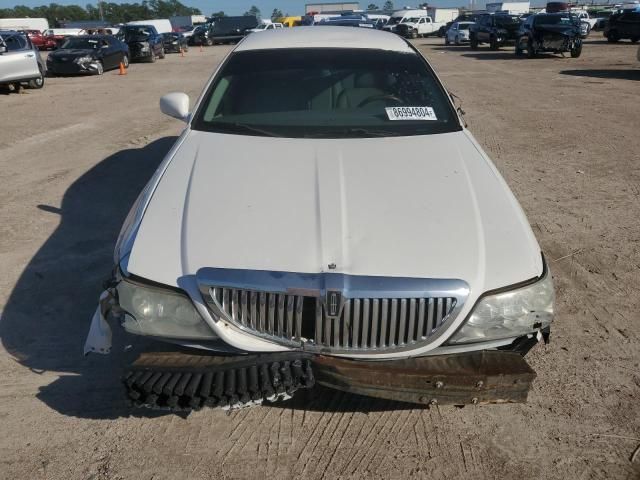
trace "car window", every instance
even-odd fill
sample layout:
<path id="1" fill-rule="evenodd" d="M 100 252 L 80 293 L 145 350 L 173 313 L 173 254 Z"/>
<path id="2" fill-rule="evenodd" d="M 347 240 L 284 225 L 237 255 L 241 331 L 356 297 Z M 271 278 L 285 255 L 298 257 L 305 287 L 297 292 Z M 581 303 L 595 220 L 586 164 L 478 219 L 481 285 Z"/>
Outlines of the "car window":
<path id="1" fill-rule="evenodd" d="M 516 25 L 520 23 L 520 19 L 516 16 L 504 15 L 499 15 L 495 16 L 495 24 L 498 26 L 505 26 Z"/>
<path id="2" fill-rule="evenodd" d="M 458 30 L 469 30 L 470 24 L 458 24 L 457 27 Z"/>
<path id="3" fill-rule="evenodd" d="M 10 36 L 3 37 L 4 43 L 7 47 L 7 51 L 14 51 L 21 50 L 27 48 L 27 42 L 26 38 L 21 35 L 8 35 Z"/>
<path id="4" fill-rule="evenodd" d="M 193 124 L 195 130 L 300 138 L 350 138 L 366 136 L 385 136 L 418 135 L 455 131 L 462 128 L 444 90 L 428 65 L 418 54 L 366 49 L 306 49 L 246 51 L 232 54 L 205 95 Z"/>
<path id="5" fill-rule="evenodd" d="M 71 38 L 67 38 L 61 46 L 62 49 L 94 49 L 98 48 L 102 42 L 102 40 L 91 38 L 69 37 Z"/>

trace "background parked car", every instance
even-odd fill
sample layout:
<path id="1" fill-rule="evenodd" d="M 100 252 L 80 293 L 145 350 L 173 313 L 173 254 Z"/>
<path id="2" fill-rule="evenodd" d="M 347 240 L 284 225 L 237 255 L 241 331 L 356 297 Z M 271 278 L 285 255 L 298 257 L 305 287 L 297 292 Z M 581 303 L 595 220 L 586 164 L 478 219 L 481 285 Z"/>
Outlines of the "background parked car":
<path id="1" fill-rule="evenodd" d="M 129 59 L 132 61 L 148 61 L 152 63 L 158 58 L 162 59 L 165 57 L 164 42 L 164 38 L 153 25 L 125 25 L 118 33 L 117 38 L 128 45 L 129 51 Z"/>
<path id="2" fill-rule="evenodd" d="M 163 42 L 164 48 L 165 53 L 180 53 L 181 51 L 188 52 L 188 40 L 181 33 L 173 32 L 162 34 L 163 38 Z"/>
<path id="3" fill-rule="evenodd" d="M 55 75 L 80 74 L 89 74 L 100 75 L 107 70 L 118 68 L 121 61 L 126 69 L 129 64 L 129 51 L 128 46 L 113 36 L 101 35 L 88 35 L 68 38 L 58 50 L 49 54 L 47 60 L 47 67 L 50 73 Z"/>
<path id="4" fill-rule="evenodd" d="M 69 37 L 73 36 L 77 36 L 83 33 L 82 29 L 74 28 L 59 28 L 54 29 L 49 29 L 44 31 L 43 34 L 45 37 L 48 44 L 52 46 L 48 48 L 56 48 L 60 45 Z"/>
<path id="5" fill-rule="evenodd" d="M 469 42 L 469 32 L 470 26 L 474 24 L 474 22 L 461 21 L 463 22 L 454 22 L 451 26 L 447 31 L 445 35 L 445 44 L 448 45 L 451 43 L 458 45 Z"/>
<path id="6" fill-rule="evenodd" d="M 582 38 L 585 26 L 579 17 L 569 12 L 559 13 L 542 13 L 530 16 L 523 23 L 520 29 L 515 51 L 516 55 L 520 55 L 526 50 L 529 57 L 533 58 L 540 52 L 546 52 L 559 53 L 570 52 L 571 57 L 576 58 L 581 55 L 582 47 Z"/>
<path id="7" fill-rule="evenodd" d="M 640 40 L 640 9 L 637 8 L 633 10 L 623 10 L 610 16 L 604 31 L 604 36 L 611 42 L 615 43 L 622 39 L 629 39 L 634 43 Z"/>
<path id="8" fill-rule="evenodd" d="M 45 79 L 46 66 L 40 55 L 38 50 L 33 44 L 25 33 L 13 31 L 0 31 L 0 85 L 12 85 L 26 83 L 31 88 L 43 88 Z"/>
<path id="9" fill-rule="evenodd" d="M 284 25 L 281 23 L 267 23 L 269 24 L 264 24 L 260 25 L 257 27 L 249 30 L 250 33 L 264 32 L 265 31 L 279 29 L 283 29 Z"/>
<path id="10" fill-rule="evenodd" d="M 475 24 L 470 27 L 470 45 L 472 49 L 477 49 L 479 44 L 485 43 L 489 43 L 491 50 L 497 50 L 502 46 L 508 44 L 512 44 L 516 41 L 521 21 L 519 16 L 503 14 L 485 14 L 479 16 Z"/>
<path id="11" fill-rule="evenodd" d="M 52 49 L 56 47 L 55 41 L 51 40 L 40 31 L 38 30 L 25 30 L 24 32 L 26 33 L 33 44 L 36 47 L 40 50 L 45 50 Z"/>

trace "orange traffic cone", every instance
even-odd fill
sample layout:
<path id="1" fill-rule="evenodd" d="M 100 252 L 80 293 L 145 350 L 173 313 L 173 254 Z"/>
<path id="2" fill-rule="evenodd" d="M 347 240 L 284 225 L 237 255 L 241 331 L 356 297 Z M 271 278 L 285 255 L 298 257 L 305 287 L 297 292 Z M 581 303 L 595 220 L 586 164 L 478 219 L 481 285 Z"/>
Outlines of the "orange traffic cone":
<path id="1" fill-rule="evenodd" d="M 126 75 L 127 73 L 123 62 L 120 62 L 119 69 L 119 75 Z"/>

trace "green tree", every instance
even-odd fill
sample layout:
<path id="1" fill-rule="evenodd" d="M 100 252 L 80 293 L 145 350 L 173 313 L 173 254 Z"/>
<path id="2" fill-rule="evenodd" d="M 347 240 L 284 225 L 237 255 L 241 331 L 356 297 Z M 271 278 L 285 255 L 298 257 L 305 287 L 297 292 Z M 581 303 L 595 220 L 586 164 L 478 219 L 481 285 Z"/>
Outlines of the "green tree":
<path id="1" fill-rule="evenodd" d="M 218 11 L 220 12 L 215 12 L 210 16 L 215 17 L 225 17 L 226 15 L 224 11 Z"/>
<path id="2" fill-rule="evenodd" d="M 383 10 L 385 10 L 389 11 L 394 10 L 394 6 L 393 1 L 389 0 L 388 0 L 384 3 L 383 8 Z"/>
<path id="3" fill-rule="evenodd" d="M 259 19 L 261 18 L 261 14 L 260 10 L 257 6 L 253 5 L 248 11 L 243 14 L 246 16 L 254 16 Z"/>
<path id="4" fill-rule="evenodd" d="M 276 8 L 277 9 L 274 9 L 271 15 L 271 19 L 273 20 L 284 17 L 282 11 Z"/>
<path id="5" fill-rule="evenodd" d="M 367 10 L 370 11 L 374 11 L 379 10 L 379 7 L 375 4 L 372 3 L 368 5 Z"/>

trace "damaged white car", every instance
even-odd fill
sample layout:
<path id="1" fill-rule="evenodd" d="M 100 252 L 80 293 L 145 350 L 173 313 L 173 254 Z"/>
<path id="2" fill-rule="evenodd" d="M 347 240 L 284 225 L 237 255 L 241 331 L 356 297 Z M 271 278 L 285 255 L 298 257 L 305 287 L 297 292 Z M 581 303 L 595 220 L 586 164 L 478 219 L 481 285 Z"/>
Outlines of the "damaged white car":
<path id="1" fill-rule="evenodd" d="M 409 402 L 459 404 L 525 401 L 534 375 L 522 355 L 548 334 L 554 307 L 553 281 L 526 217 L 500 174 L 464 125 L 459 112 L 426 59 L 409 43 L 393 34 L 368 29 L 304 27 L 248 36 L 224 60 L 191 110 L 187 94 L 173 93 L 161 98 L 161 110 L 188 125 L 133 206 L 117 242 L 114 274 L 94 318 L 84 351 L 108 352 L 112 335 L 108 322 L 120 325 L 129 334 L 151 337 L 168 343 L 152 352 L 142 352 L 124 376 L 129 395 L 136 405 L 172 409 L 238 405 L 285 397 L 317 383 L 346 391 Z"/>

